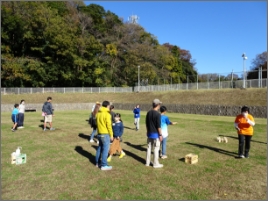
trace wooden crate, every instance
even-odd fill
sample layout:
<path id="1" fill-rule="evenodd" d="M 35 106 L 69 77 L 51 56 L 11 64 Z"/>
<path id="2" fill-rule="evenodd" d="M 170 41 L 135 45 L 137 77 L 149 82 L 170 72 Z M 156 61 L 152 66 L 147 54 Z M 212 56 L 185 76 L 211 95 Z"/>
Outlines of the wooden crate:
<path id="1" fill-rule="evenodd" d="M 198 155 L 197 155 L 190 153 L 191 154 L 187 154 L 185 157 L 185 163 L 192 164 L 194 164 L 198 162 Z"/>

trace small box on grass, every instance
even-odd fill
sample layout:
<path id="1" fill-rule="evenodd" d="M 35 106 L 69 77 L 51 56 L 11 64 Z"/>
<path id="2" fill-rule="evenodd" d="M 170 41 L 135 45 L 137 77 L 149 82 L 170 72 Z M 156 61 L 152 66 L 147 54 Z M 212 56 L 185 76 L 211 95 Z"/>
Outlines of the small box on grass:
<path id="1" fill-rule="evenodd" d="M 185 157 L 185 163 L 192 164 L 194 164 L 198 162 L 198 155 L 197 155 L 190 153 L 191 154 L 187 154 Z"/>
<path id="2" fill-rule="evenodd" d="M 16 165 L 23 164 L 27 163 L 26 162 L 26 154 L 21 154 L 18 156 L 16 156 Z"/>

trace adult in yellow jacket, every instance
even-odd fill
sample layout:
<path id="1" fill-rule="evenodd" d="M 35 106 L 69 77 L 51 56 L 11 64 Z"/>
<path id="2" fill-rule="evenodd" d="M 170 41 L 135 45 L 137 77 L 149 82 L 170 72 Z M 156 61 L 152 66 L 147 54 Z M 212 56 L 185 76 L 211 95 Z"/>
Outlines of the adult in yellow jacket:
<path id="1" fill-rule="evenodd" d="M 241 109 L 241 114 L 237 115 L 234 124 L 238 134 L 239 146 L 238 152 L 239 158 L 249 158 L 249 154 L 250 146 L 251 139 L 253 135 L 253 127 L 255 124 L 255 122 L 253 117 L 250 113 L 249 115 L 249 109 L 247 106 L 243 106 Z M 244 140 L 245 142 L 245 151 L 244 148 Z M 243 156 L 243 152 L 244 150 L 244 154 Z"/>
<path id="2" fill-rule="evenodd" d="M 111 170 L 113 166 L 109 166 L 107 162 L 108 152 L 110 148 L 110 142 L 113 141 L 113 133 L 111 120 L 110 107 L 110 102 L 108 101 L 104 101 L 97 114 L 96 115 L 96 120 L 98 133 L 97 137 L 99 142 L 99 145 L 96 151 L 96 165 L 97 167 L 101 166 L 101 170 Z"/>

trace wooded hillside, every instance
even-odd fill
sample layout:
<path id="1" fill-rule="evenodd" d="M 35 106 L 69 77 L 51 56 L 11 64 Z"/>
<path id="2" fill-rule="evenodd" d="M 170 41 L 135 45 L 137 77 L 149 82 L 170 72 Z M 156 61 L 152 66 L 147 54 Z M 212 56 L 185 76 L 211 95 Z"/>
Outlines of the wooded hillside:
<path id="1" fill-rule="evenodd" d="M 137 81 L 138 73 L 138 66 L 140 66 L 140 80 L 149 84 L 157 84 L 159 78 L 167 79 L 166 84 L 172 79 L 172 83 L 186 82 L 186 74 L 191 79 L 195 79 L 197 73 L 190 52 L 169 44 L 159 45 L 157 37 L 145 31 L 145 29 L 139 25 L 125 22 L 114 13 L 110 11 L 105 11 L 103 7 L 96 4 L 91 4 L 87 6 L 82 2 L 22 2 L 7 2 L 2 2 L 1 13 L 1 49 L 2 53 L 1 64 L 1 79 L 3 87 L 59 87 L 63 86 L 67 87 L 108 86 L 135 86 Z"/>

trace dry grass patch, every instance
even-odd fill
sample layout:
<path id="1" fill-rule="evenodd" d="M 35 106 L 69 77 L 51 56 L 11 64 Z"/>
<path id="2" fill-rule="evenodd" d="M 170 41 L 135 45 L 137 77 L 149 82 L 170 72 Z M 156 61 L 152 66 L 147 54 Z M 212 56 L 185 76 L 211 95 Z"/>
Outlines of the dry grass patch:
<path id="1" fill-rule="evenodd" d="M 257 89 L 249 89 L 244 90 L 238 89 L 220 89 L 202 90 L 189 90 L 156 92 L 124 93 L 66 93 L 67 94 L 59 93 L 36 94 L 2 95 L 1 100 L 3 104 L 11 104 L 18 103 L 21 99 L 25 99 L 27 103 L 42 103 L 46 100 L 47 96 L 52 96 L 53 102 L 58 103 L 86 103 L 91 102 L 108 100 L 115 103 L 137 103 L 141 104 L 150 103 L 154 98 L 158 98 L 165 104 L 185 104 L 216 105 L 238 105 L 261 106 L 266 106 L 267 102 L 267 88 Z"/>

